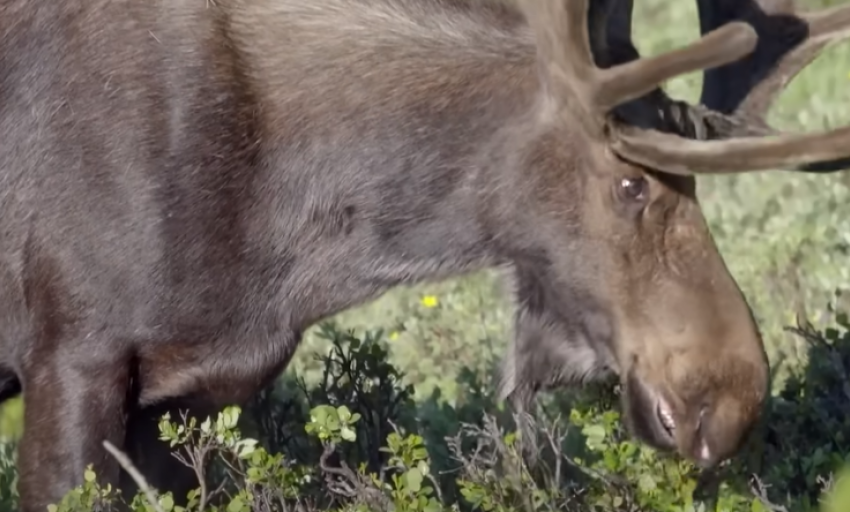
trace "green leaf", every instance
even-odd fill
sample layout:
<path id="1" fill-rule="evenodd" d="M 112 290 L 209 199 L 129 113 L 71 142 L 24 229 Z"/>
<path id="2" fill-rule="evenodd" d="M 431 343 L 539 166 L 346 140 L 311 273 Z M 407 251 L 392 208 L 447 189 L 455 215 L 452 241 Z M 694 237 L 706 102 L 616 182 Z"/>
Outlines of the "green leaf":
<path id="1" fill-rule="evenodd" d="M 585 434 L 587 446 L 591 449 L 595 450 L 603 446 L 606 435 L 605 428 L 601 425 L 587 425 L 582 430 L 583 436 Z"/>
<path id="2" fill-rule="evenodd" d="M 351 413 L 347 406 L 343 405 L 337 408 L 337 413 L 339 418 L 342 423 L 347 423 L 351 417 Z"/>
<path id="3" fill-rule="evenodd" d="M 96 476 L 95 472 L 91 469 L 87 468 L 84 473 L 84 477 L 85 481 L 91 483 L 95 481 L 96 480 Z"/>
<path id="4" fill-rule="evenodd" d="M 356 435 L 354 431 L 345 425 L 340 431 L 340 435 L 343 439 L 347 441 L 352 442 L 356 440 Z"/>
<path id="5" fill-rule="evenodd" d="M 405 485 L 408 491 L 414 493 L 418 493 L 421 488 L 423 477 L 422 473 L 416 468 L 410 468 L 405 475 Z"/>
<path id="6" fill-rule="evenodd" d="M 310 412 L 311 418 L 311 422 L 315 423 L 319 425 L 324 425 L 327 419 L 328 415 L 328 411 L 327 406 L 321 405 L 313 408 Z"/>
<path id="7" fill-rule="evenodd" d="M 441 505 L 436 500 L 432 499 L 425 505 L 424 509 L 423 507 L 423 512 L 440 512 L 442 509 Z"/>
<path id="8" fill-rule="evenodd" d="M 640 490 L 647 493 L 652 491 L 656 489 L 657 485 L 654 479 L 651 475 L 644 473 L 639 477 L 638 482 L 638 486 Z"/>
<path id="9" fill-rule="evenodd" d="M 238 456 L 243 459 L 250 457 L 256 450 L 257 440 L 251 439 L 242 439 L 237 446 L 238 450 Z"/>
<path id="10" fill-rule="evenodd" d="M 254 483 L 262 482 L 263 478 L 263 473 L 262 469 L 255 467 L 249 467 L 246 473 L 248 480 Z"/>
<path id="11" fill-rule="evenodd" d="M 389 449 L 392 453 L 396 453 L 399 451 L 401 444 L 401 439 L 397 432 L 391 432 L 387 437 L 387 444 Z"/>
<path id="12" fill-rule="evenodd" d="M 751 512 L 769 512 L 768 510 L 760 500 L 756 498 L 752 500 L 750 508 Z"/>
<path id="13" fill-rule="evenodd" d="M 339 418 L 335 412 L 328 414 L 325 420 L 324 426 L 328 429 L 332 431 L 338 430 L 340 427 L 340 423 Z"/>
<path id="14" fill-rule="evenodd" d="M 247 510 L 244 500 L 241 496 L 237 496 L 227 505 L 227 512 L 241 512 Z"/>
<path id="15" fill-rule="evenodd" d="M 596 424 L 592 425 L 588 425 L 583 428 L 582 432 L 586 437 L 591 438 L 595 438 L 602 439 L 606 436 L 606 432 L 604 426 Z"/>
<path id="16" fill-rule="evenodd" d="M 174 502 L 173 498 L 170 494 L 166 494 L 160 498 L 159 502 L 162 509 L 167 512 L 173 510 L 174 506 Z"/>
<path id="17" fill-rule="evenodd" d="M 850 465 L 838 471 L 834 478 L 834 483 L 828 495 L 824 497 L 824 501 L 823 512 L 845 512 L 848 508 L 850 501 Z"/>
<path id="18" fill-rule="evenodd" d="M 235 427 L 237 424 L 239 416 L 241 411 L 239 407 L 235 406 L 232 406 L 225 409 L 223 415 L 223 419 L 224 427 L 228 429 Z"/>
<path id="19" fill-rule="evenodd" d="M 616 455 L 613 450 L 606 450 L 603 454 L 604 463 L 607 470 L 613 472 L 617 470 L 618 466 L 618 460 Z"/>

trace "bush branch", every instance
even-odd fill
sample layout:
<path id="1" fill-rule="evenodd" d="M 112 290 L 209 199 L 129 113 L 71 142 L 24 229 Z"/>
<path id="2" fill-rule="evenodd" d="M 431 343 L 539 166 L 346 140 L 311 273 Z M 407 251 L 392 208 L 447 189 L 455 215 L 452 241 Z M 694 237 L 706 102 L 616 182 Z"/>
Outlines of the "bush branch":
<path id="1" fill-rule="evenodd" d="M 148 501 L 156 512 L 164 512 L 159 504 L 155 493 L 139 470 L 133 464 L 127 455 L 118 449 L 108 440 L 104 440 L 103 445 L 108 452 L 113 456 L 118 463 L 130 476 L 133 480 L 144 493 Z"/>

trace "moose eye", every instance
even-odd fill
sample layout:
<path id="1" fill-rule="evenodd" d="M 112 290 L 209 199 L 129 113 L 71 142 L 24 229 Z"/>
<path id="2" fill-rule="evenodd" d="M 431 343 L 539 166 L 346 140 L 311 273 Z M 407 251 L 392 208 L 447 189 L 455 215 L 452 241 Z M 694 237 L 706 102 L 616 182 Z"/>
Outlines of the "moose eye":
<path id="1" fill-rule="evenodd" d="M 629 200 L 629 201 L 642 202 L 646 199 L 648 187 L 648 183 L 646 179 L 642 177 L 635 177 L 633 178 L 621 178 L 619 185 L 619 191 L 623 199 Z"/>

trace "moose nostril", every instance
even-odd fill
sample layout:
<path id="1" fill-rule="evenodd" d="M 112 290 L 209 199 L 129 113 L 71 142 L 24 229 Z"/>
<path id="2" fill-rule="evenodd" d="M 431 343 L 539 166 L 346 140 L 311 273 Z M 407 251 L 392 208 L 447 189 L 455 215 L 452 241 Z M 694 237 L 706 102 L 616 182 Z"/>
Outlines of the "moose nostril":
<path id="1" fill-rule="evenodd" d="M 697 449 L 696 454 L 698 459 L 702 465 L 711 465 L 712 455 L 713 455 L 708 443 L 704 430 L 705 420 L 709 407 L 704 404 L 700 409 L 695 428 L 695 441 Z"/>
<path id="2" fill-rule="evenodd" d="M 701 440 L 699 446 L 698 455 L 698 459 L 701 465 L 705 467 L 710 466 L 712 461 L 712 455 L 711 451 L 708 446 L 707 442 L 705 440 Z"/>
<path id="3" fill-rule="evenodd" d="M 708 410 L 708 404 L 703 404 L 700 409 L 700 411 L 697 420 L 696 428 L 697 432 L 701 432 L 702 426 L 703 426 L 704 418 Z"/>

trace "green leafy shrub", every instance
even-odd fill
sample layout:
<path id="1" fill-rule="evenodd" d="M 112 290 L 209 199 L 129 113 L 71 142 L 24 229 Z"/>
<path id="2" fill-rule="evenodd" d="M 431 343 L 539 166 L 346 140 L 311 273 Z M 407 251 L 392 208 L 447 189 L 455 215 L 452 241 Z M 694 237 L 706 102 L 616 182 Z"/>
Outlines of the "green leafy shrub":
<path id="1" fill-rule="evenodd" d="M 0 441 L 0 512 L 9 512 L 17 510 L 17 497 L 16 493 L 17 481 L 17 473 L 15 465 L 16 461 L 16 448 L 15 443 Z"/>
<path id="2" fill-rule="evenodd" d="M 811 346 L 808 359 L 776 392 L 760 431 L 744 456 L 713 474 L 702 473 L 679 457 L 663 455 L 630 439 L 620 424 L 616 387 L 603 385 L 583 391 L 552 394 L 540 404 L 539 418 L 530 420 L 535 439 L 522 439 L 515 427 L 517 422 L 494 401 L 481 374 L 464 371 L 466 396 L 456 407 L 433 400 L 412 401 L 413 390 L 403 382 L 404 375 L 387 363 L 386 341 L 375 331 L 361 339 L 328 323 L 322 327 L 332 346 L 321 362 L 326 376 L 319 387 L 309 387 L 300 379 L 290 388 L 284 380 L 245 409 L 229 406 L 214 418 L 161 418 L 161 441 L 169 444 L 183 463 L 195 469 L 204 483 L 190 493 L 185 507 L 177 506 L 175 497 L 151 489 L 126 499 L 108 486 L 101 487 L 87 471 L 85 482 L 50 509 L 55 511 L 112 510 L 119 500 L 128 500 L 132 510 L 140 512 L 225 512 L 286 510 L 351 512 L 384 511 L 424 512 L 477 510 L 499 512 L 574 510 L 601 512 L 626 511 L 704 511 L 844 512 L 850 501 L 850 392 L 850 327 L 845 316 L 839 315 L 836 325 L 820 332 L 807 325 L 793 330 Z M 6 444 L 0 458 L 0 480 L 11 489 L 14 478 L 11 445 Z M 530 468 L 523 459 L 522 443 L 535 442 L 540 463 Z M 3 494 L 2 510 L 15 510 L 14 495 Z M 280 417 L 280 411 L 305 411 L 305 416 Z M 268 451 L 271 444 L 284 447 L 278 452 Z M 368 412 L 382 410 L 386 418 Z"/>

